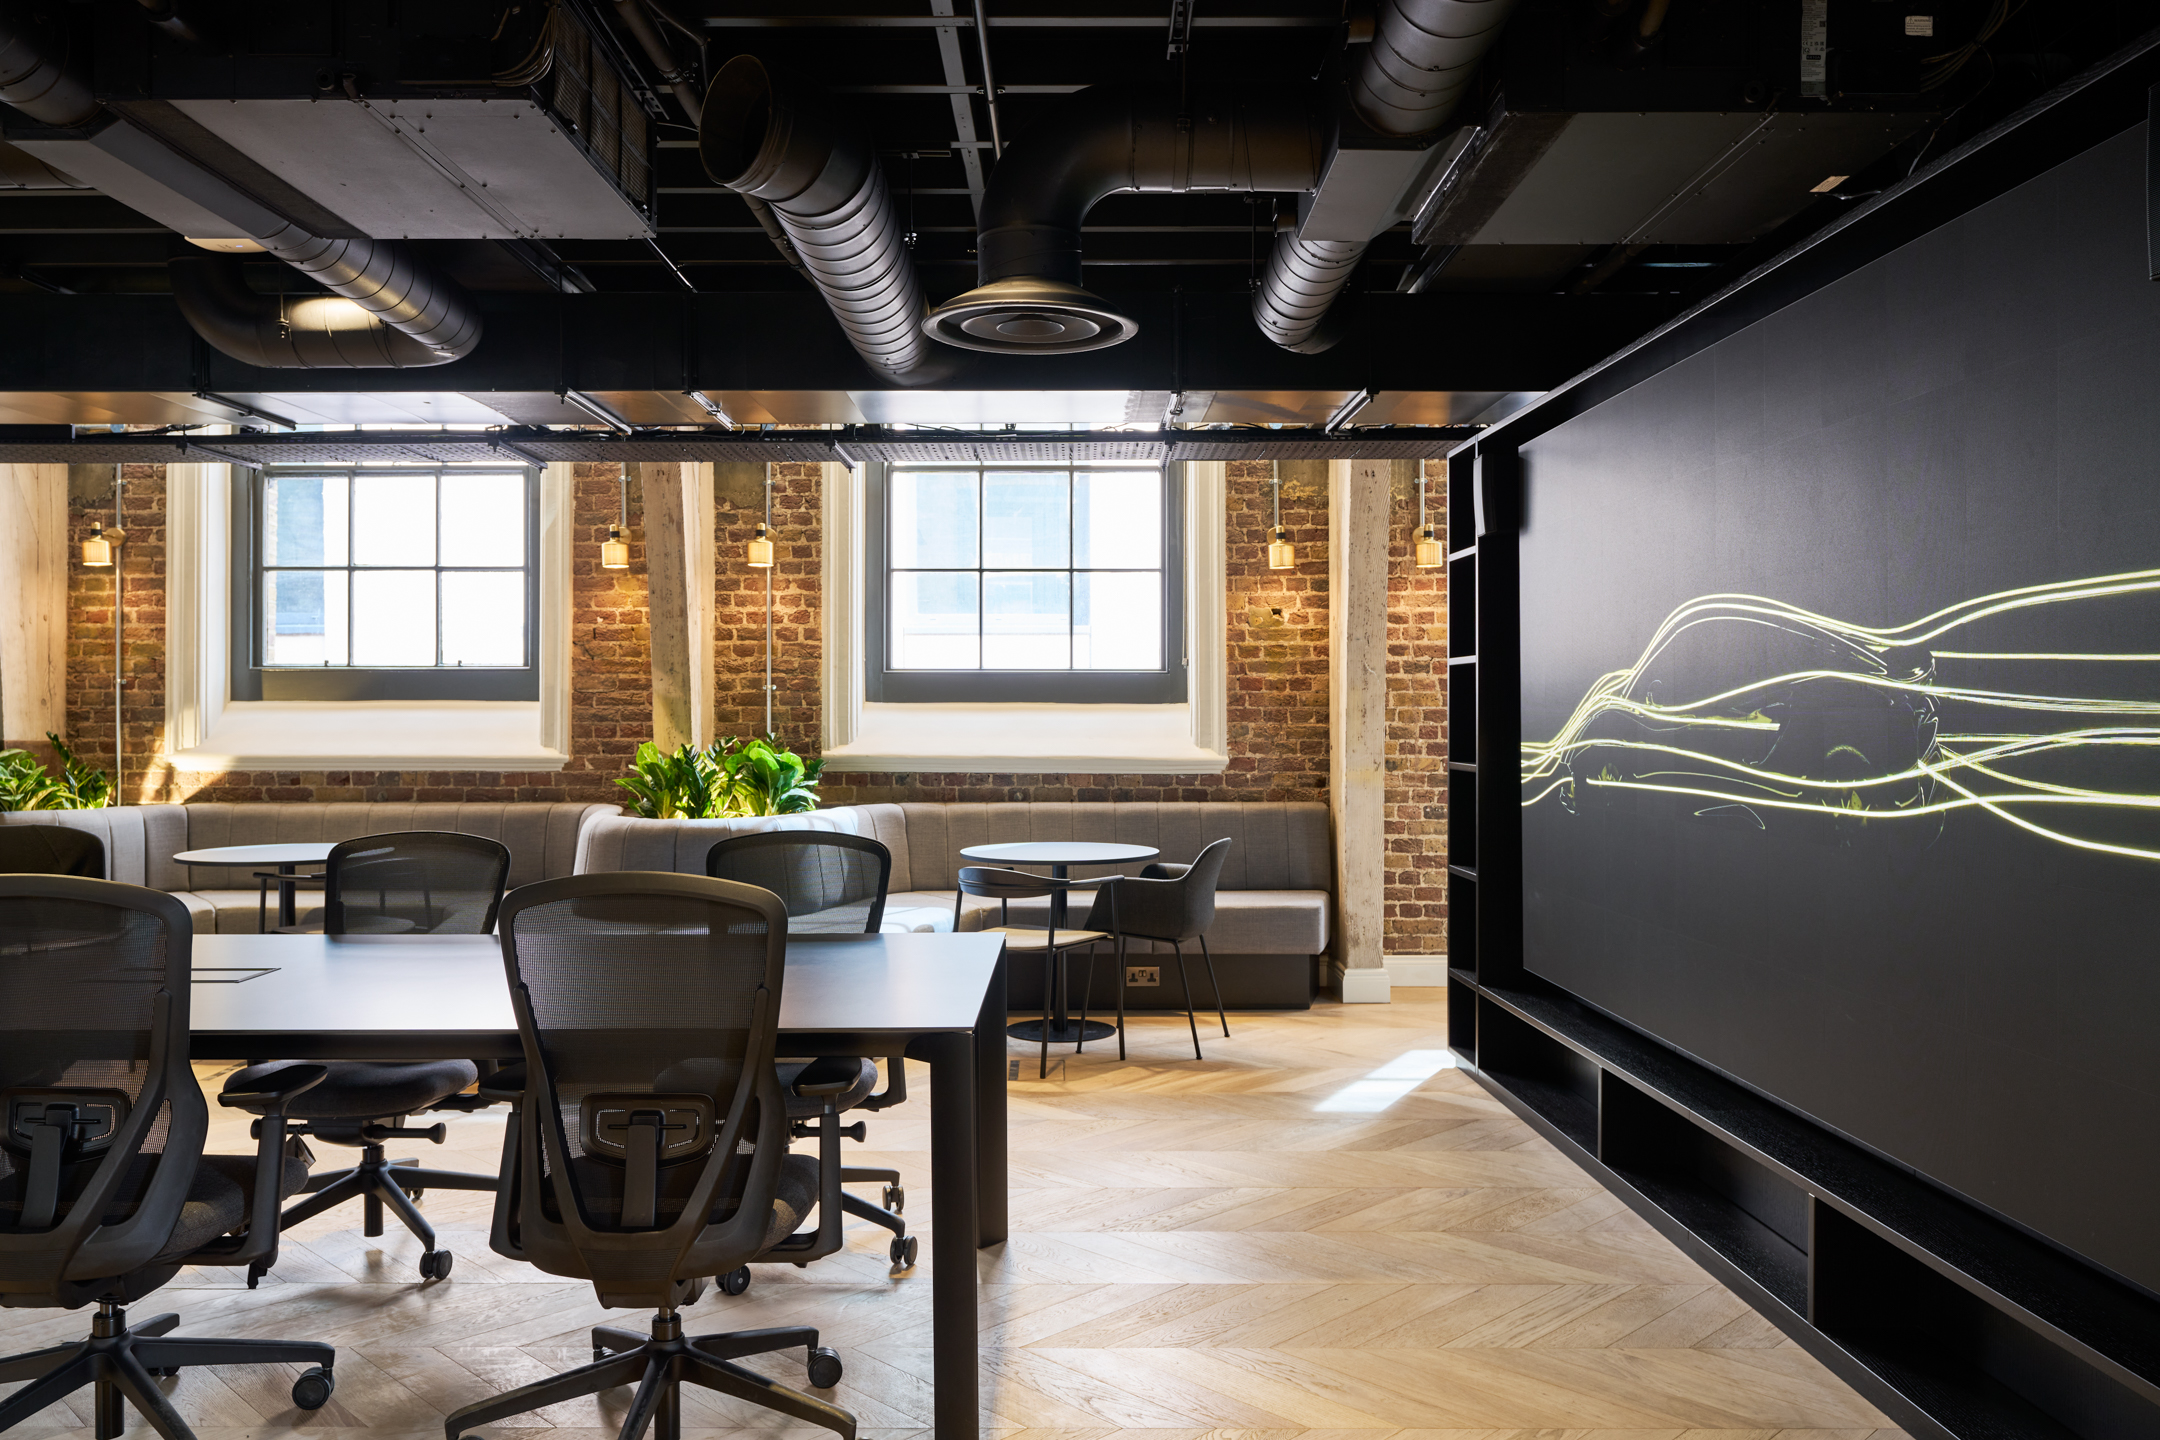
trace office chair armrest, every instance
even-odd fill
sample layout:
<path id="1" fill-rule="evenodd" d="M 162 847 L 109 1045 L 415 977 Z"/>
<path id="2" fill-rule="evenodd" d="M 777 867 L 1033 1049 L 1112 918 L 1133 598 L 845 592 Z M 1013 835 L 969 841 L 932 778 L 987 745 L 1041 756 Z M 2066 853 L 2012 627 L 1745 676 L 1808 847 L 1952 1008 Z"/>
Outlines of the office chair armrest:
<path id="1" fill-rule="evenodd" d="M 504 1066 L 491 1074 L 483 1074 L 478 1085 L 478 1097 L 491 1103 L 507 1103 L 515 1105 L 521 1102 L 527 1085 L 526 1062 L 518 1061 Z"/>
<path id="2" fill-rule="evenodd" d="M 1143 867 L 1140 873 L 1142 878 L 1157 879 L 1175 879 L 1183 877 L 1192 868 L 1190 864 L 1170 862 L 1154 862 Z"/>
<path id="3" fill-rule="evenodd" d="M 330 1074 L 327 1066 L 319 1064 L 289 1066 L 259 1080 L 249 1089 L 224 1091 L 218 1096 L 220 1105 L 236 1108 L 267 1103 L 275 1105 L 273 1113 L 281 1115 L 286 1105 L 306 1091 L 323 1082 Z"/>
<path id="4" fill-rule="evenodd" d="M 197 1255 L 198 1262 L 250 1266 L 250 1285 L 276 1261 L 281 1226 L 282 1180 L 287 1140 L 286 1109 L 293 1099 L 322 1083 L 329 1075 L 328 1067 L 320 1064 L 291 1065 L 259 1080 L 246 1090 L 229 1090 L 219 1095 L 220 1104 L 230 1107 L 269 1104 L 271 1108 L 253 1124 L 258 1145 L 247 1223 L 234 1246 L 232 1236 L 222 1237 Z"/>
<path id="5" fill-rule="evenodd" d="M 819 1057 L 801 1071 L 792 1085 L 793 1093 L 804 1098 L 818 1098 L 842 1094 L 853 1084 L 860 1072 L 860 1060 L 853 1057 L 828 1057 Z"/>

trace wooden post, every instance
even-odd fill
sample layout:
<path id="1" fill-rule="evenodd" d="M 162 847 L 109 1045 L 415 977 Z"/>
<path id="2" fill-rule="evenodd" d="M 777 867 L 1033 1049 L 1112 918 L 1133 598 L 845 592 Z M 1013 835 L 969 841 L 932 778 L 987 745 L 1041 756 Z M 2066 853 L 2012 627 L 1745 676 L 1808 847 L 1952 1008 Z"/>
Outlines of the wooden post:
<path id="1" fill-rule="evenodd" d="M 47 732 L 66 732 L 65 668 L 69 556 L 66 465 L 57 464 L 0 464 L 0 746 L 35 746 L 42 754 Z"/>
<path id="2" fill-rule="evenodd" d="M 702 747 L 713 740 L 714 692 L 713 688 L 714 522 L 711 466 L 669 462 L 637 465 L 645 515 L 652 673 L 654 742 L 665 752 L 687 743 Z"/>
<path id="3" fill-rule="evenodd" d="M 1391 998 L 1384 959 L 1384 790 L 1387 582 L 1391 501 L 1391 461 L 1359 460 L 1330 462 L 1329 546 L 1330 797 L 1335 858 L 1336 912 L 1333 966 L 1346 1002 L 1385 1002 Z"/>

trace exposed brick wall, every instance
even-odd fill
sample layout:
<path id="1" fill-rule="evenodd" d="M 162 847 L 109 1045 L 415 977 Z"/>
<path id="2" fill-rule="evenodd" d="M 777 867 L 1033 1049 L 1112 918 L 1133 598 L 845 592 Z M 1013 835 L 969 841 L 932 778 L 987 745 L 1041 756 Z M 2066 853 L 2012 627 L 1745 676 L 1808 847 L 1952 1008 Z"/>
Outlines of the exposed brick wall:
<path id="1" fill-rule="evenodd" d="M 128 465 L 120 469 L 125 541 L 118 548 L 115 568 L 88 568 L 80 562 L 80 545 L 96 522 L 111 528 L 115 517 L 112 471 L 103 467 L 71 467 L 67 658 L 67 734 L 62 737 L 82 759 L 111 771 L 114 757 L 114 578 L 120 577 L 124 650 L 120 704 L 124 771 L 115 790 L 123 804 L 162 800 L 165 676 L 165 469 L 159 465 Z"/>
<path id="2" fill-rule="evenodd" d="M 764 676 L 766 575 L 770 574 L 773 597 L 773 731 L 788 747 L 805 754 L 815 750 L 820 732 L 822 641 L 821 610 L 822 539 L 820 466 L 807 461 L 773 465 L 772 530 L 776 562 L 770 571 L 750 569 L 743 559 L 763 510 L 762 466 L 718 466 L 715 598 L 715 737 L 751 737 L 765 734 Z"/>
<path id="3" fill-rule="evenodd" d="M 1390 542 L 1386 685 L 1385 880 L 1384 950 L 1395 955 L 1443 954 L 1446 950 L 1446 570 L 1414 567 L 1418 493 L 1414 473 L 1395 488 Z M 1446 536 L 1444 462 L 1427 463 L 1427 518 L 1442 537 Z"/>
<path id="4" fill-rule="evenodd" d="M 560 773 L 338 771 L 204 774 L 174 773 L 163 761 L 163 468 L 128 467 L 128 781 L 130 798 L 257 801 L 618 799 L 613 783 L 650 727 L 650 670 L 641 494 L 630 480 L 631 570 L 601 571 L 597 552 L 617 508 L 618 466 L 578 465 L 574 481 L 571 763 Z M 823 786 L 828 804 L 913 800 L 1325 800 L 1328 762 L 1328 523 L 1325 467 L 1286 466 L 1281 513 L 1298 553 L 1294 570 L 1269 571 L 1264 554 L 1271 521 L 1267 464 L 1241 461 L 1228 467 L 1227 523 L 1228 769 L 1220 775 L 834 773 Z M 1390 953 L 1437 953 L 1445 948 L 1444 573 L 1412 567 L 1415 486 L 1398 486 L 1390 562 L 1386 942 Z M 818 743 L 822 646 L 818 579 L 823 561 L 819 467 L 783 463 L 774 474 L 774 728 L 783 742 L 807 753 Z M 716 486 L 715 662 L 717 735 L 753 736 L 763 730 L 764 575 L 741 562 L 762 507 L 762 482 L 744 466 Z M 93 756 L 111 757 L 111 580 L 77 565 L 70 587 L 70 732 Z M 110 512 L 110 494 L 73 506 L 72 541 Z M 1432 515 L 1445 529 L 1436 479 Z"/>

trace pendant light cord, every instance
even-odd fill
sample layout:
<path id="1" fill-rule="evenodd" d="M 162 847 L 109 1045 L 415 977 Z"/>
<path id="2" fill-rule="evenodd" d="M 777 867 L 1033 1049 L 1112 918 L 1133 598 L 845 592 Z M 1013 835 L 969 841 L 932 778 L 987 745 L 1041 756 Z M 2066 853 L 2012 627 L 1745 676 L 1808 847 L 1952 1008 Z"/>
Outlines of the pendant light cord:
<path id="1" fill-rule="evenodd" d="M 1271 478 L 1273 505 L 1273 527 L 1276 532 L 1281 532 L 1280 499 L 1280 484 L 1279 461 L 1271 461 Z"/>
<path id="2" fill-rule="evenodd" d="M 115 732 L 114 799 L 117 803 L 124 798 L 124 638 L 123 575 L 125 545 L 112 548 L 114 649 L 115 665 L 114 695 Z M 115 530 L 124 534 L 124 469 L 115 466 Z"/>
<path id="3" fill-rule="evenodd" d="M 773 564 L 765 567 L 766 606 L 765 669 L 764 695 L 765 699 L 765 733 L 769 741 L 774 734 L 773 715 L 773 700 L 774 688 L 772 675 L 774 619 Z M 764 527 L 767 544 L 771 543 L 771 525 L 773 478 L 772 465 L 769 461 L 765 466 L 764 487 Z"/>

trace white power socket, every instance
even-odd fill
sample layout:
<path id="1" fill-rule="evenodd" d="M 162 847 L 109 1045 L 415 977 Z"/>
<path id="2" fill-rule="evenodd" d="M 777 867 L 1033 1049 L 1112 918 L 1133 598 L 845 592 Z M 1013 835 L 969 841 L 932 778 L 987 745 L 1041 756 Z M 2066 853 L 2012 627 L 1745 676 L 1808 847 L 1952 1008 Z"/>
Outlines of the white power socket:
<path id="1" fill-rule="evenodd" d="M 1160 985 L 1160 966 L 1128 966 L 1126 984 L 1130 987 Z"/>

